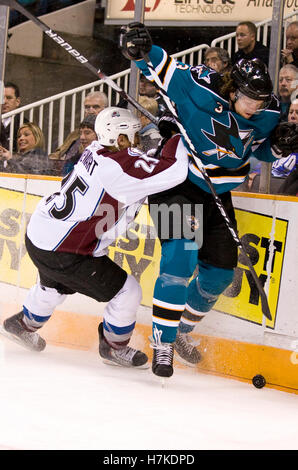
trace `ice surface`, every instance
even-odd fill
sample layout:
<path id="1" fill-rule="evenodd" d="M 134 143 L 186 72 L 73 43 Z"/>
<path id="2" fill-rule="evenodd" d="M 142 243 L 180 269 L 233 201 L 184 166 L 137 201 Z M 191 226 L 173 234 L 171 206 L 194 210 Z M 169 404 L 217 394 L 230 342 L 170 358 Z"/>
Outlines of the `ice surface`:
<path id="1" fill-rule="evenodd" d="M 191 369 L 176 368 L 174 375 L 162 388 L 160 380 L 152 374 L 151 370 L 132 370 L 103 364 L 95 351 L 81 351 L 48 345 L 43 353 L 34 353 L 27 350 L 1 336 L 0 341 L 0 395 L 1 399 L 0 438 L 0 449 L 39 450 L 117 450 L 162 449 L 166 450 L 191 449 L 298 449 L 297 423 L 298 419 L 297 395 L 266 388 L 259 390 L 250 384 L 221 377 L 198 373 Z"/>

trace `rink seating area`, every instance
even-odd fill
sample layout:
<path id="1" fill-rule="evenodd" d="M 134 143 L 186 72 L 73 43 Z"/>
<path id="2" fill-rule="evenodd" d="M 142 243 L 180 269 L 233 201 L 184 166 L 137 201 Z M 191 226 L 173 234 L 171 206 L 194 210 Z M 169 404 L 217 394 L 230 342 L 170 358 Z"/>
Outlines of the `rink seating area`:
<path id="1" fill-rule="evenodd" d="M 197 326 L 194 337 L 199 340 L 203 358 L 196 371 L 222 375 L 250 382 L 254 375 L 263 374 L 269 386 L 298 394 L 298 341 L 297 296 L 298 284 L 296 270 L 298 261 L 297 244 L 297 198 L 283 196 L 243 193 L 233 193 L 240 238 L 251 256 L 258 276 L 264 281 L 273 321 L 264 320 L 258 295 L 247 267 L 240 256 L 233 283 L 220 298 L 215 309 Z M 24 248 L 24 236 L 26 225 L 40 198 L 58 190 L 61 178 L 0 174 L 0 235 L 0 260 L 1 324 L 4 318 L 20 310 L 27 291 L 36 282 L 37 272 Z M 154 282 L 158 274 L 160 254 L 160 245 L 154 234 L 153 225 L 145 204 L 130 229 L 136 235 L 134 239 L 120 238 L 110 247 L 109 256 L 140 281 L 143 292 L 142 304 L 138 314 L 138 322 L 132 343 L 143 349 L 151 358 L 152 352 L 147 339 L 151 332 L 151 311 Z M 58 346 L 97 351 L 97 327 L 103 313 L 104 305 L 78 294 L 69 297 L 41 331 L 48 343 Z"/>

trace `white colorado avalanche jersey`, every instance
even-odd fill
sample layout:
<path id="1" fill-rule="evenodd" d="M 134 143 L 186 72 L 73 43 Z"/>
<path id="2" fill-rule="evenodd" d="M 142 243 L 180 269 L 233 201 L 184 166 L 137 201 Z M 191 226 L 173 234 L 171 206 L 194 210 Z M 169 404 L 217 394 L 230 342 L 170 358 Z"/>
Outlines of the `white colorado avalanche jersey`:
<path id="1" fill-rule="evenodd" d="M 163 148 L 161 157 L 158 159 L 143 153 L 137 149 L 131 148 L 119 152 L 113 153 L 104 148 L 96 141 L 86 148 L 72 172 L 63 179 L 60 191 L 42 199 L 31 217 L 27 230 L 27 235 L 34 245 L 43 250 L 75 253 L 84 255 L 101 256 L 107 253 L 107 247 L 118 237 L 125 232 L 128 224 L 132 221 L 140 207 L 148 195 L 160 192 L 181 183 L 186 179 L 188 167 L 188 155 L 180 136 L 176 135 L 169 140 Z"/>

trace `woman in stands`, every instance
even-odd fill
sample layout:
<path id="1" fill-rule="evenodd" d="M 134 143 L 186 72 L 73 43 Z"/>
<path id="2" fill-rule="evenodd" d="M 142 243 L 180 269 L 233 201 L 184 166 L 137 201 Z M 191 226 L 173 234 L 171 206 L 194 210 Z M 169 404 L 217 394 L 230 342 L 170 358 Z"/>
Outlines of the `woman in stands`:
<path id="1" fill-rule="evenodd" d="M 53 174 L 52 164 L 45 151 L 44 138 L 43 133 L 39 126 L 32 122 L 23 124 L 18 130 L 17 137 L 17 153 L 13 154 L 3 147 L 0 146 L 1 171 L 12 173 L 33 174 L 45 174 L 49 175 Z"/>

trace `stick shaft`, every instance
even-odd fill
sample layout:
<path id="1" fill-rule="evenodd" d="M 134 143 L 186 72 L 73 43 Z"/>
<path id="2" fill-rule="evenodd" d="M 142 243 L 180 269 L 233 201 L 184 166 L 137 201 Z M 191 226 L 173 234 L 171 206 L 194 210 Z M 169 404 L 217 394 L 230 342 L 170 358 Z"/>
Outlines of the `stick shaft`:
<path id="1" fill-rule="evenodd" d="M 45 23 L 35 16 L 15 0 L 0 0 L 0 5 L 5 5 L 18 11 L 35 24 L 42 29 L 44 33 L 67 52 L 76 60 L 93 74 L 102 80 L 119 94 L 124 99 L 137 109 L 151 121 L 156 124 L 158 120 L 148 111 L 144 108 L 132 97 L 128 94 L 111 79 L 103 73 L 100 69 L 96 69 L 93 65 L 89 63 L 88 59 L 75 49 L 59 35 L 55 31 L 48 27 Z"/>

